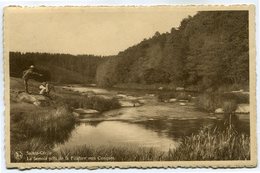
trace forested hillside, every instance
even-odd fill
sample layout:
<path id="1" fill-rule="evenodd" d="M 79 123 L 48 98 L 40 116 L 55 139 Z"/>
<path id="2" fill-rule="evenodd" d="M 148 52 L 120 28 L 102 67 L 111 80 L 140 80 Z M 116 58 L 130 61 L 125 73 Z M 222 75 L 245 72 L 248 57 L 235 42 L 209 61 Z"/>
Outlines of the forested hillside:
<path id="1" fill-rule="evenodd" d="M 41 80 L 50 80 L 54 82 L 63 83 L 91 83 L 95 82 L 96 71 L 98 64 L 102 61 L 102 57 L 90 55 L 77 55 L 77 56 L 66 54 L 60 54 L 38 53 L 30 53 L 10 52 L 9 56 L 10 58 L 10 76 L 17 77 L 21 77 L 23 71 L 33 64 L 39 72 L 44 74 L 43 79 L 35 78 Z"/>
<path id="2" fill-rule="evenodd" d="M 152 38 L 146 39 L 136 45 L 130 47 L 116 56 L 108 58 L 98 66 L 96 77 L 97 83 L 101 86 L 112 86 L 121 83 L 132 83 L 149 84 L 160 83 L 165 84 L 172 83 L 178 86 L 197 86 L 202 89 L 207 88 L 213 88 L 225 85 L 242 85 L 247 86 L 249 78 L 249 60 L 248 37 L 248 11 L 224 11 L 206 12 L 198 12 L 195 16 L 184 19 L 178 28 L 172 28 L 170 32 L 161 34 L 157 31 Z"/>

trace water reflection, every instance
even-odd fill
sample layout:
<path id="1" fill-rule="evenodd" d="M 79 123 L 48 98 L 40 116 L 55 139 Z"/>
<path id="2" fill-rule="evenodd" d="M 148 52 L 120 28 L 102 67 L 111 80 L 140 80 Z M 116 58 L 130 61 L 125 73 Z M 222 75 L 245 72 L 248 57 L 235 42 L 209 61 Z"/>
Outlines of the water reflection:
<path id="1" fill-rule="evenodd" d="M 164 135 L 160 136 L 157 132 L 152 130 L 148 130 L 142 127 L 132 123 L 117 121 L 104 121 L 93 125 L 93 122 L 86 123 L 82 123 L 78 126 L 76 128 L 73 132 L 71 138 L 64 144 L 60 145 L 56 145 L 55 150 L 63 148 L 71 148 L 83 145 L 92 146 L 113 145 L 111 146 L 133 144 L 148 147 L 157 147 L 161 149 L 166 151 L 170 148 L 175 148 L 178 144 L 178 140 L 173 140 Z"/>
<path id="2" fill-rule="evenodd" d="M 164 119 L 160 119 L 158 120 L 153 120 L 141 122 L 138 123 L 138 125 L 150 130 L 156 131 L 160 136 L 166 135 L 170 138 L 174 139 L 183 137 L 184 136 L 188 136 L 192 134 L 192 133 L 196 133 L 200 128 L 206 125 L 208 126 L 212 126 L 216 121 L 217 120 L 207 119 L 194 119 L 180 120 L 176 119 L 172 120 Z"/>

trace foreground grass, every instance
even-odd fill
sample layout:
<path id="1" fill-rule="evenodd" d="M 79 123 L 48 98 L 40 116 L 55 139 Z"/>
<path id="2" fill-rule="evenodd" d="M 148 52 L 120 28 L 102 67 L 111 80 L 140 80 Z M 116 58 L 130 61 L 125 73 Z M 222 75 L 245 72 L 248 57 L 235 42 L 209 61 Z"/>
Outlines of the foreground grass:
<path id="1" fill-rule="evenodd" d="M 205 128 L 200 130 L 198 134 L 194 134 L 189 137 L 184 138 L 180 146 L 175 150 L 169 150 L 169 159 L 172 160 L 250 160 L 250 137 L 244 133 L 240 134 L 236 131 L 235 131 L 232 126 L 227 128 L 223 130 L 216 129 L 218 128 L 212 129 Z"/>
<path id="2" fill-rule="evenodd" d="M 157 148 L 150 148 L 134 145 L 132 145 L 128 144 L 130 145 L 110 146 L 89 146 L 85 145 L 73 148 L 68 149 L 64 148 L 65 149 L 61 149 L 56 153 L 59 157 L 63 159 L 62 161 L 64 161 L 66 157 L 70 159 L 65 161 L 75 161 L 74 159 L 78 157 L 85 158 L 83 157 L 87 158 L 83 161 L 151 161 L 162 160 L 165 153 L 156 149 Z"/>
<path id="3" fill-rule="evenodd" d="M 72 130 L 75 128 L 75 120 L 70 111 L 66 107 L 63 106 L 59 107 L 49 107 L 34 109 L 30 111 L 23 111 L 21 110 L 11 111 L 10 136 L 11 134 L 11 158 L 13 161 L 13 154 L 17 151 L 37 151 L 42 150 L 40 151 L 50 150 L 54 145 L 58 143 L 62 143 L 68 139 Z"/>
<path id="4" fill-rule="evenodd" d="M 209 128 L 205 127 L 197 133 L 182 139 L 179 146 L 175 149 L 170 149 L 166 152 L 161 151 L 157 148 L 147 147 L 129 144 L 112 146 L 108 145 L 98 146 L 89 146 L 85 145 L 72 148 L 61 148 L 57 150 L 47 157 L 51 158 L 54 156 L 59 159 L 54 161 L 69 162 L 86 161 L 184 161 L 221 160 L 250 160 L 250 137 L 243 133 L 239 133 L 231 127 L 233 126 L 229 126 L 225 129 L 215 128 Z M 36 145 L 37 140 L 33 140 L 33 144 Z M 46 160 L 48 161 L 52 161 L 54 160 Z"/>

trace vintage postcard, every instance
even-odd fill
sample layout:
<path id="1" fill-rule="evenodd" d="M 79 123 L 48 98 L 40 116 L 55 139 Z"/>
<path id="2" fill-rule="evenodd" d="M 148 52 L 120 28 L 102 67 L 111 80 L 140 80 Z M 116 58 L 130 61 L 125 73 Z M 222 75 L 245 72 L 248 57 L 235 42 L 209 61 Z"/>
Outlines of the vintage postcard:
<path id="1" fill-rule="evenodd" d="M 179 167 L 255 167 L 257 162 L 256 155 L 256 130 L 255 19 L 255 9 L 253 5 L 242 5 L 240 6 L 184 6 L 114 7 L 6 7 L 4 11 L 5 112 L 5 134 L 6 162 L 8 168 L 86 168 L 90 169 L 116 167 L 124 168 Z"/>

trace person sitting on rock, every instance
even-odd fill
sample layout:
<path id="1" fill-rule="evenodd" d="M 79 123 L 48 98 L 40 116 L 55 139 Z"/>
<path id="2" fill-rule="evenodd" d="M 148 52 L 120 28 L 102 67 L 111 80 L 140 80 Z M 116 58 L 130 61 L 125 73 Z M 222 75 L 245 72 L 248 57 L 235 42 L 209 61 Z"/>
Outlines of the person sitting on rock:
<path id="1" fill-rule="evenodd" d="M 42 74 L 35 72 L 35 69 L 33 65 L 31 65 L 30 68 L 24 71 L 23 70 L 23 75 L 22 77 L 24 81 L 25 92 L 30 94 L 28 90 L 28 81 L 29 79 L 33 79 L 34 74 L 35 75 L 39 76 L 43 76 Z"/>
<path id="2" fill-rule="evenodd" d="M 40 91 L 39 94 L 47 97 L 52 100 L 51 96 L 50 95 L 50 91 L 53 90 L 55 91 L 53 86 L 51 85 L 47 82 L 43 82 L 39 87 Z"/>
<path id="3" fill-rule="evenodd" d="M 39 87 L 40 91 L 39 94 L 42 95 L 47 95 L 48 93 L 48 87 L 46 82 L 43 82 Z"/>
<path id="4" fill-rule="evenodd" d="M 48 82 L 46 82 L 46 91 L 48 96 L 52 90 L 55 92 L 55 89 L 53 85 Z"/>

